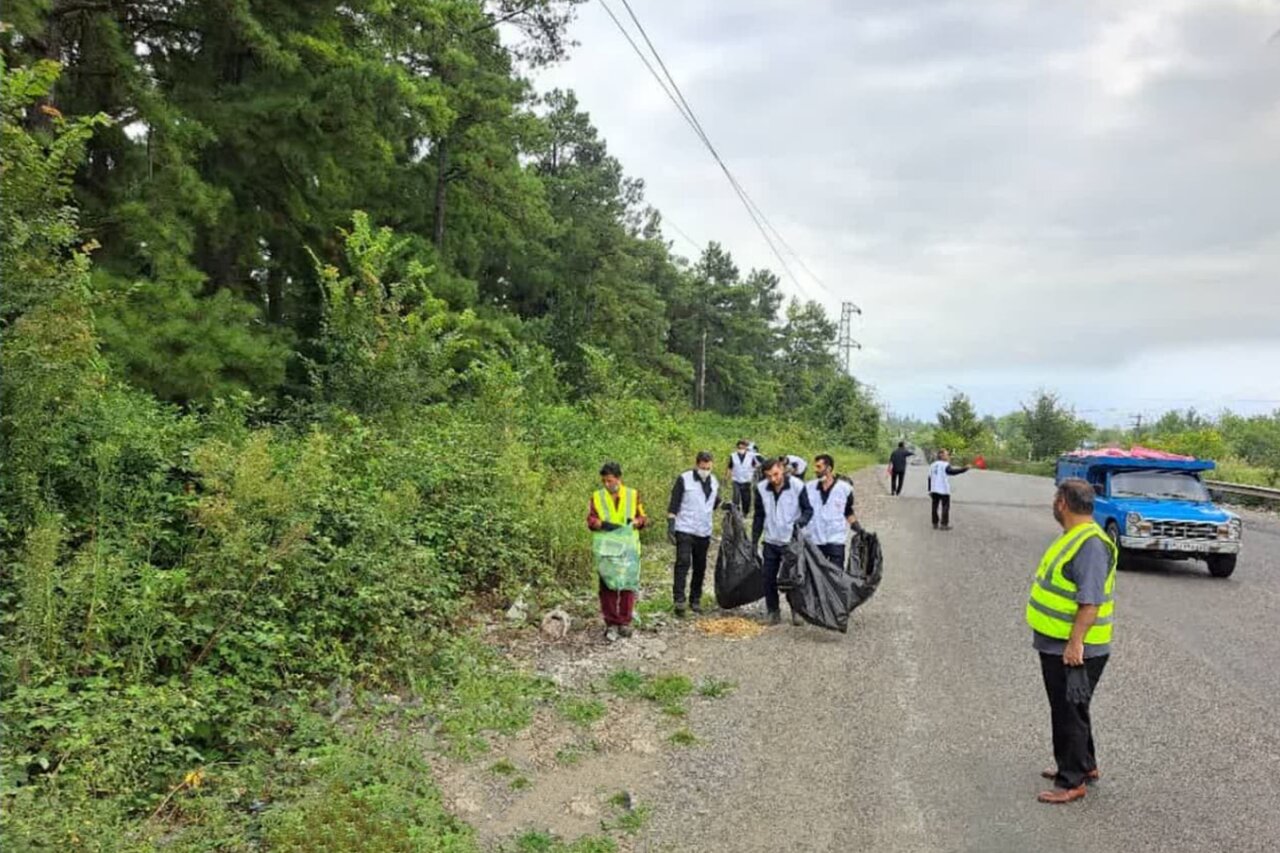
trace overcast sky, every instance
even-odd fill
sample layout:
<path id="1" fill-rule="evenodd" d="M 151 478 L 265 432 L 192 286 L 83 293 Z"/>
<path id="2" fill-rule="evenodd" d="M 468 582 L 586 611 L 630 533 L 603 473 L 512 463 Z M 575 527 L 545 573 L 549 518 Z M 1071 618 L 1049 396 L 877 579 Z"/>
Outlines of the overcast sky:
<path id="1" fill-rule="evenodd" d="M 784 279 L 789 292 L 820 299 L 835 318 L 844 299 L 861 305 L 854 370 L 893 411 L 931 418 L 952 385 L 969 393 L 983 411 L 1009 411 L 1041 385 L 1062 393 L 1082 414 L 1107 424 L 1172 408 L 1280 410 L 1280 37 L 1278 0 L 1075 0 L 1071 2 L 948 0 L 632 0 L 633 6 L 716 147 L 761 208 L 829 289 L 823 290 L 792 263 L 804 290 Z M 537 86 L 572 88 L 630 175 L 646 180 L 648 200 L 663 212 L 677 252 L 697 254 L 685 239 L 725 243 L 741 266 L 779 266 L 715 165 L 596 1 L 583 5 L 571 33 L 579 43 L 567 62 L 537 77 Z M 628 24 L 621 0 L 607 1 Z"/>

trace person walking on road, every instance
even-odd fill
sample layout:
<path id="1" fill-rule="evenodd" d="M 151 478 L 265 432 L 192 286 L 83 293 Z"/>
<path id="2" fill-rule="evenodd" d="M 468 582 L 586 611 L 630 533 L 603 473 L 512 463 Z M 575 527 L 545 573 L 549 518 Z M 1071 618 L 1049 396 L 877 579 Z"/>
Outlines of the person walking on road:
<path id="1" fill-rule="evenodd" d="M 900 495 L 904 484 L 908 458 L 914 455 L 913 451 L 906 449 L 904 441 L 899 441 L 896 449 L 891 453 L 889 463 L 891 479 L 891 494 L 895 496 Z"/>
<path id="2" fill-rule="evenodd" d="M 1043 680 L 1050 707 L 1055 765 L 1042 772 L 1056 787 L 1038 794 L 1039 801 L 1056 805 L 1085 797 L 1087 784 L 1099 778 L 1089 704 L 1111 652 L 1114 584 L 1118 553 L 1114 543 L 1094 520 L 1094 490 L 1085 480 L 1067 479 L 1057 488 L 1052 511 L 1063 532 L 1044 554 L 1034 577 L 1025 614 L 1033 633 L 1033 646 L 1040 658 Z"/>
<path id="3" fill-rule="evenodd" d="M 816 478 L 806 485 L 807 496 L 813 511 L 813 519 L 806 529 L 806 535 L 833 564 L 844 567 L 849 529 L 857 525 L 854 509 L 855 496 L 852 484 L 848 480 L 836 478 L 834 459 L 829 454 L 819 454 L 814 460 Z"/>
<path id="4" fill-rule="evenodd" d="M 639 532 L 648 522 L 639 492 L 622 484 L 622 471 L 619 463 L 610 461 L 604 464 L 600 470 L 602 488 L 592 494 L 586 524 L 592 532 L 607 532 L 630 526 L 635 532 L 637 550 Z M 606 626 L 605 639 L 611 642 L 621 637 L 629 637 L 632 633 L 631 623 L 633 618 L 637 589 L 610 589 L 600 577 L 598 590 L 602 616 Z"/>
<path id="5" fill-rule="evenodd" d="M 756 505 L 753 515 L 752 536 L 753 544 L 757 545 L 764 536 L 763 562 L 766 606 L 770 624 L 780 624 L 780 599 L 777 580 L 784 552 L 798 529 L 802 529 L 810 523 L 813 512 L 804 483 L 790 472 L 785 458 L 765 460 L 761 467 L 765 477 L 757 486 Z"/>
<path id="6" fill-rule="evenodd" d="M 744 439 L 737 442 L 736 451 L 729 456 L 728 469 L 733 488 L 732 499 L 742 512 L 744 517 L 749 516 L 751 511 L 756 471 L 759 465 L 761 458 L 748 441 Z"/>
<path id="7" fill-rule="evenodd" d="M 676 548 L 673 584 L 673 603 L 676 616 L 685 616 L 686 601 L 694 613 L 702 613 L 701 598 L 715 510 L 720 506 L 720 484 L 712 472 L 713 458 L 711 452 L 701 451 L 696 456 L 695 467 L 682 473 L 673 484 L 668 506 L 668 538 Z M 686 600 L 686 581 L 692 566 L 692 576 Z"/>
<path id="8" fill-rule="evenodd" d="M 950 453 L 943 449 L 939 451 L 937 460 L 931 464 L 928 477 L 928 489 L 931 499 L 931 513 L 932 525 L 934 529 L 950 530 L 950 510 L 951 494 L 950 477 L 962 474 L 970 469 L 966 466 L 957 468 L 950 465 Z"/>

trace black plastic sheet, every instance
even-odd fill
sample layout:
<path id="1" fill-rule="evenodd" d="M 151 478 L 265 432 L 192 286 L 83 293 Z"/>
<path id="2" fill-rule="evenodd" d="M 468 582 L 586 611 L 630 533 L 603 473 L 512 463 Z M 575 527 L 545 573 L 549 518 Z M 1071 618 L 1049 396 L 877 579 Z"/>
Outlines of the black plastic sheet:
<path id="1" fill-rule="evenodd" d="M 760 559 L 751 541 L 742 512 L 736 505 L 731 504 L 727 507 L 714 573 L 716 604 L 723 609 L 732 609 L 760 600 L 764 595 L 763 571 Z"/>

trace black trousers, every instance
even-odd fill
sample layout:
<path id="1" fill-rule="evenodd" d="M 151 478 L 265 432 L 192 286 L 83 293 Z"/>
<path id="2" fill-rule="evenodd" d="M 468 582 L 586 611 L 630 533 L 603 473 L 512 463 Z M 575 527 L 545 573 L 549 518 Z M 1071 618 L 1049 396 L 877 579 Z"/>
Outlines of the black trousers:
<path id="1" fill-rule="evenodd" d="M 676 554 L 673 583 L 673 600 L 677 605 L 686 603 L 686 588 L 690 567 L 693 567 L 688 601 L 695 605 L 700 604 L 705 576 L 710 537 L 701 537 L 676 531 Z"/>
<path id="2" fill-rule="evenodd" d="M 765 542 L 763 549 L 763 564 L 766 608 L 769 613 L 780 613 L 780 598 L 777 584 L 777 580 L 782 560 L 785 550 L 784 546 L 776 545 Z"/>
<path id="3" fill-rule="evenodd" d="M 936 527 L 940 524 L 947 527 L 949 523 L 950 504 L 951 496 L 948 494 L 931 493 L 931 517 L 933 526 Z"/>
<path id="4" fill-rule="evenodd" d="M 750 483 L 741 483 L 733 482 L 733 498 L 734 502 L 741 510 L 744 516 L 750 516 L 753 501 L 754 489 L 754 484 Z"/>
<path id="5" fill-rule="evenodd" d="M 846 550 L 844 544 L 824 544 L 817 546 L 823 555 L 836 566 L 843 568 L 845 560 Z"/>
<path id="6" fill-rule="evenodd" d="M 905 470 L 901 471 L 897 470 L 891 470 L 891 495 L 900 495 L 904 484 L 905 476 Z"/>
<path id="7" fill-rule="evenodd" d="M 1040 657 L 1044 683 L 1051 710 L 1053 748 L 1057 769 L 1055 786 L 1062 788 L 1076 788 L 1085 782 L 1088 774 L 1097 767 L 1089 703 L 1070 703 L 1066 696 L 1066 667 L 1060 654 L 1041 653 Z M 1108 655 L 1085 659 L 1084 663 L 1091 685 L 1095 690 L 1108 660 Z"/>

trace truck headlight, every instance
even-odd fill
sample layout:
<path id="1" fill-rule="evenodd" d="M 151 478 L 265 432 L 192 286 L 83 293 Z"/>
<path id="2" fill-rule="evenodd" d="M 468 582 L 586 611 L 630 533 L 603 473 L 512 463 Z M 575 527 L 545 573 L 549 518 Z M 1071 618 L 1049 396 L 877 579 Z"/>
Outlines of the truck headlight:
<path id="1" fill-rule="evenodd" d="M 1140 535 L 1139 526 L 1142 520 L 1141 515 L 1136 512 L 1129 512 L 1126 517 L 1126 535 L 1131 536 L 1135 536 Z"/>
<path id="2" fill-rule="evenodd" d="M 1217 529 L 1218 538 L 1235 540 L 1241 538 L 1242 528 L 1242 521 L 1238 518 L 1232 518 L 1225 524 L 1219 525 Z"/>

